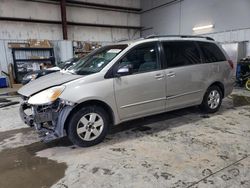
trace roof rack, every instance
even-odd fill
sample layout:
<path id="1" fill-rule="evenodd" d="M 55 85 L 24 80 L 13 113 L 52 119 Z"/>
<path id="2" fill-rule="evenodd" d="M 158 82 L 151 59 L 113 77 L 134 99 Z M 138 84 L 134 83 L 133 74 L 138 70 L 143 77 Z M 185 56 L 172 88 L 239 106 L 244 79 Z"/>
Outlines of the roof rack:
<path id="1" fill-rule="evenodd" d="M 150 35 L 144 38 L 147 39 L 157 38 L 164 37 L 173 37 L 188 38 L 205 38 L 203 39 L 214 41 L 214 39 L 210 37 L 201 36 L 193 35 Z"/>

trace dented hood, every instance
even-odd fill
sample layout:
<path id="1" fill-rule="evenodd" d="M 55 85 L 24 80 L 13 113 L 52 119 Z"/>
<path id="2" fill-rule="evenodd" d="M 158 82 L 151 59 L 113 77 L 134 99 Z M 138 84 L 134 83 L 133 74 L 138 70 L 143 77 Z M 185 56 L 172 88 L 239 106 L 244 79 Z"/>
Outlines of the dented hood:
<path id="1" fill-rule="evenodd" d="M 18 93 L 24 96 L 28 97 L 36 93 L 48 88 L 55 86 L 57 86 L 70 81 L 75 80 L 83 77 L 80 75 L 75 75 L 67 73 L 57 72 L 39 78 L 33 81 L 22 87 L 18 90 Z"/>

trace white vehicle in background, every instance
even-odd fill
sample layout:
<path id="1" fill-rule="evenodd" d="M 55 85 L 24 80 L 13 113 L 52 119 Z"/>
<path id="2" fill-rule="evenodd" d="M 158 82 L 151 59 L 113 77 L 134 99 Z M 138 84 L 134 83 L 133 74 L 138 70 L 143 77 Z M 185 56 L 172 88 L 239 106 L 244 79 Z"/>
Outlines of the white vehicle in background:
<path id="1" fill-rule="evenodd" d="M 57 66 L 53 67 L 47 68 L 40 70 L 30 72 L 25 75 L 22 80 L 22 84 L 24 85 L 40 77 L 56 72 L 66 69 L 67 69 L 78 61 L 81 58 L 72 58 L 68 60 L 60 63 Z"/>

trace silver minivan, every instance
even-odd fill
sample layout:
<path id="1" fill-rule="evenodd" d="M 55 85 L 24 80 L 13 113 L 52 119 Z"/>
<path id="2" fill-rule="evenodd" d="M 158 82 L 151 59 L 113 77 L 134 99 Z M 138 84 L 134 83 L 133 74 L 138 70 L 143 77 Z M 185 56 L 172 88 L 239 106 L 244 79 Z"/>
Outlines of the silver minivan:
<path id="1" fill-rule="evenodd" d="M 192 106 L 199 105 L 204 112 L 209 113 L 214 113 L 220 108 L 222 99 L 231 93 L 233 88 L 233 64 L 220 46 L 212 39 L 207 37 L 189 36 L 152 36 L 147 38 L 104 46 L 96 50 L 87 56 L 79 60 L 76 64 L 66 71 L 57 72 L 40 78 L 24 86 L 18 91 L 23 99 L 20 109 L 20 114 L 24 122 L 30 126 L 34 126 L 45 142 L 67 135 L 66 136 L 75 144 L 82 147 L 91 146 L 100 143 L 105 137 L 110 125 L 116 125 L 122 122 L 138 118 Z"/>

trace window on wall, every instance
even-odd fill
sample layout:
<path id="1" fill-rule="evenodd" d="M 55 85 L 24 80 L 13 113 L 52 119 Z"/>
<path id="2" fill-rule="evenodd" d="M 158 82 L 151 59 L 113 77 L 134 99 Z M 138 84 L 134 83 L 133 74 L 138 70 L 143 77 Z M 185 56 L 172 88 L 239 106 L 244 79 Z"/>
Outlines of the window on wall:
<path id="1" fill-rule="evenodd" d="M 201 58 L 198 50 L 194 42 L 190 41 L 172 41 L 170 42 L 163 42 L 163 47 L 166 59 L 167 67 L 169 68 L 173 67 L 177 67 L 191 65 L 197 64 L 201 63 Z"/>
<path id="2" fill-rule="evenodd" d="M 198 42 L 198 44 L 201 50 L 203 55 L 203 59 L 204 63 L 210 63 L 215 62 L 226 61 L 226 58 L 222 52 L 217 45 L 213 43 L 203 42 Z"/>
<path id="3" fill-rule="evenodd" d="M 156 70 L 160 68 L 160 66 L 157 57 L 157 44 L 155 43 L 146 43 L 148 44 L 144 44 L 132 49 L 121 61 L 119 67 L 129 66 L 131 68 L 132 74 L 137 73 L 147 72 Z"/>

